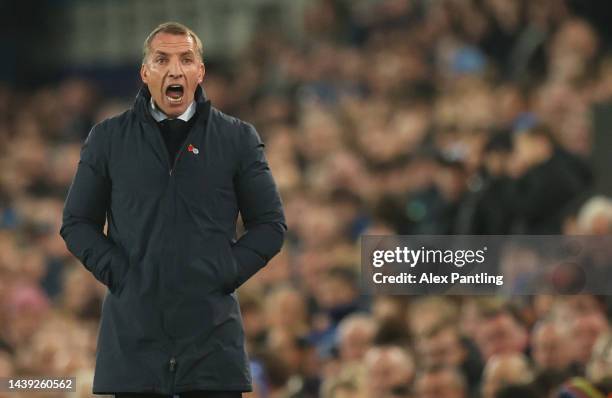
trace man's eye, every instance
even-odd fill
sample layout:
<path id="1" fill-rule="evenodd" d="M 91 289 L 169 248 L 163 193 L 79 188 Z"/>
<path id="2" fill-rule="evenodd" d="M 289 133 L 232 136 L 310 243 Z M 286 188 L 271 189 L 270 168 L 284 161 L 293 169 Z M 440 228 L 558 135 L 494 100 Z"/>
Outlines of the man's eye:
<path id="1" fill-rule="evenodd" d="M 192 63 L 193 61 L 193 59 L 189 58 L 185 58 L 184 60 L 183 58 L 183 63 L 188 64 Z"/>
<path id="2" fill-rule="evenodd" d="M 158 63 L 164 63 L 168 60 L 165 58 L 157 58 L 156 61 Z"/>

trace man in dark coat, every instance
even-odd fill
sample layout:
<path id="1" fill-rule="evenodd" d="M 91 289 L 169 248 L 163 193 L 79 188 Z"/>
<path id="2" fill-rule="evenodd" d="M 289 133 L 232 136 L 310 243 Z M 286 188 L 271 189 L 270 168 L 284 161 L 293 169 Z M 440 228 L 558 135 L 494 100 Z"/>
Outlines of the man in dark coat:
<path id="1" fill-rule="evenodd" d="M 252 387 L 241 316 L 235 290 L 266 264 L 281 248 L 286 227 L 280 197 L 264 156 L 263 143 L 252 125 L 224 114 L 210 105 L 200 86 L 205 74 L 200 40 L 189 28 L 176 23 L 165 23 L 156 28 L 145 41 L 141 76 L 144 84 L 130 110 L 93 126 L 82 148 L 80 162 L 65 203 L 60 233 L 70 250 L 97 279 L 109 288 L 104 300 L 98 339 L 93 393 L 128 397 L 137 393 L 147 393 L 151 396 L 210 397 L 238 397 Z M 235 237 L 238 212 L 242 218 L 246 231 L 237 241 Z M 107 219 L 108 227 L 106 235 L 102 230 Z"/>
<path id="2" fill-rule="evenodd" d="M 538 234 L 560 234 L 564 212 L 568 205 L 591 187 L 593 178 L 592 173 L 585 161 L 563 149 L 558 143 L 552 132 L 544 125 L 538 125 L 521 132 L 515 133 L 513 143 L 512 167 L 515 178 L 512 188 L 512 205 L 517 224 L 513 228 L 515 233 Z"/>

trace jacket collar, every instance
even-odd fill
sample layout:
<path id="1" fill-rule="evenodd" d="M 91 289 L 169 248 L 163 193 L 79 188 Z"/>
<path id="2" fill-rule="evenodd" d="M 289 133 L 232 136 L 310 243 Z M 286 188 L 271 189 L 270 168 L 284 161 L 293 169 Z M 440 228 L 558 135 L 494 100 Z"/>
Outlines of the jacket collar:
<path id="1" fill-rule="evenodd" d="M 159 128 L 150 111 L 150 101 L 151 95 L 146 85 L 143 85 L 136 96 L 132 110 L 135 116 L 144 125 L 149 126 L 143 130 L 147 133 L 143 134 L 151 146 L 162 163 L 166 165 L 170 162 L 166 147 Z M 206 97 L 202 88 L 198 86 L 195 93 L 196 114 L 191 120 L 195 119 L 189 133 L 190 135 L 192 131 L 207 131 L 210 124 L 209 120 L 212 114 L 212 107 L 210 102 Z"/>

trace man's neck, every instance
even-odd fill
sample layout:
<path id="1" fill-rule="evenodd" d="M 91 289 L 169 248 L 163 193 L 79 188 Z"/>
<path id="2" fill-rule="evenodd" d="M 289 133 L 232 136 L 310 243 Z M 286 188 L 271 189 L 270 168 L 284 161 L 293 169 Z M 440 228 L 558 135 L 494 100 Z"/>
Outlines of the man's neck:
<path id="1" fill-rule="evenodd" d="M 189 121 L 194 115 L 196 110 L 195 101 L 192 101 L 187 108 L 184 113 L 176 117 L 170 117 L 163 112 L 157 105 L 151 97 L 150 104 L 150 110 L 151 114 L 156 121 L 159 122 L 166 119 L 180 119 L 185 121 Z"/>

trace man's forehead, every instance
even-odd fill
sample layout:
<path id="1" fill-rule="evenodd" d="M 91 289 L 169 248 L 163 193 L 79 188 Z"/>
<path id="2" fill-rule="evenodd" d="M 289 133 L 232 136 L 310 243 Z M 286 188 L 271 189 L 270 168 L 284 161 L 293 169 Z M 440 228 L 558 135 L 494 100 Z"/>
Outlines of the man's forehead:
<path id="1" fill-rule="evenodd" d="M 164 33 L 160 33 L 155 36 L 151 42 L 151 49 L 154 53 L 156 51 L 167 52 L 183 52 L 191 50 L 191 51 L 195 52 L 195 43 L 193 39 L 190 35 L 183 35 Z"/>

